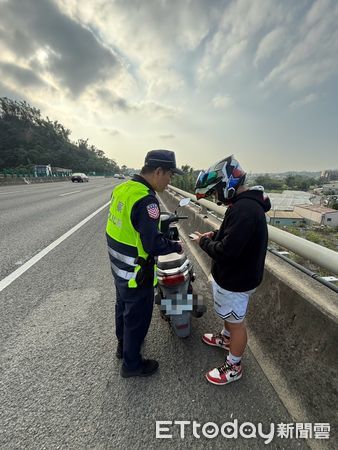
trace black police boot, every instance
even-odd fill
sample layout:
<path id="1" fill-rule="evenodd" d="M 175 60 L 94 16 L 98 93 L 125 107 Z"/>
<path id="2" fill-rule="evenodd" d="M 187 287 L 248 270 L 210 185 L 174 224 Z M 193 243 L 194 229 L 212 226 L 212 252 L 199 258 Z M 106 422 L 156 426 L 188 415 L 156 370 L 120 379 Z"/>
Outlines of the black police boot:
<path id="1" fill-rule="evenodd" d="M 134 370 L 130 370 L 126 369 L 122 364 L 121 373 L 122 378 L 127 378 L 135 376 L 146 377 L 146 376 L 150 376 L 156 372 L 158 370 L 159 364 L 156 360 L 147 359 L 143 359 L 140 368 Z"/>
<path id="2" fill-rule="evenodd" d="M 118 359 L 122 359 L 123 357 L 123 341 L 119 340 L 118 343 L 116 352 L 116 356 Z"/>

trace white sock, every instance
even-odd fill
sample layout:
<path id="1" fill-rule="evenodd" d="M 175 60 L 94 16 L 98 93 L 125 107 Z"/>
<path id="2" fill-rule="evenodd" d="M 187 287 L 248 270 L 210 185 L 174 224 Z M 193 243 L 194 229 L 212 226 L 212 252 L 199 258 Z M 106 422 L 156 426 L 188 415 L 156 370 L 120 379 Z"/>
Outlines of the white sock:
<path id="1" fill-rule="evenodd" d="M 227 357 L 227 362 L 232 365 L 236 364 L 240 364 L 241 360 L 241 356 L 237 357 L 239 356 L 234 356 L 230 351 Z"/>
<path id="2" fill-rule="evenodd" d="M 230 334 L 229 331 L 224 328 L 223 328 L 221 332 L 221 334 L 228 338 L 230 338 Z"/>

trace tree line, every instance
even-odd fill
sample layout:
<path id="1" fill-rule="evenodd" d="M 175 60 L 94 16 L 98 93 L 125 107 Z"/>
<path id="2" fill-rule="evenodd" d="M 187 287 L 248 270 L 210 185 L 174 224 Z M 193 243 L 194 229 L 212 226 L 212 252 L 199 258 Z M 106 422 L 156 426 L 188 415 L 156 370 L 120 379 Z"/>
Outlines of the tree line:
<path id="1" fill-rule="evenodd" d="M 294 175 L 289 175 L 282 179 L 274 178 L 267 174 L 263 175 L 260 175 L 255 178 L 255 183 L 258 185 L 262 185 L 266 190 L 270 190 L 280 191 L 289 189 L 290 190 L 294 190 L 307 191 L 312 188 L 322 185 L 322 180 L 316 178 L 308 177 L 296 174 Z"/>
<path id="2" fill-rule="evenodd" d="M 11 168 L 31 170 L 34 165 L 49 164 L 53 167 L 59 167 L 73 170 L 73 172 L 82 172 L 111 173 L 119 170 L 117 163 L 113 160 L 106 157 L 103 151 L 99 149 L 94 145 L 90 145 L 87 139 L 80 139 L 76 142 L 71 142 L 70 137 L 71 131 L 57 121 L 42 117 L 40 109 L 30 106 L 26 101 L 15 101 L 5 97 L 0 97 L 0 170 Z"/>
<path id="3" fill-rule="evenodd" d="M 197 177 L 200 171 L 199 170 L 195 170 L 191 167 L 188 165 L 184 165 L 180 167 L 184 173 L 183 175 L 177 175 L 172 178 L 172 185 L 176 187 L 185 191 L 193 193 Z"/>
<path id="4" fill-rule="evenodd" d="M 323 185 L 322 179 L 309 177 L 296 174 L 294 175 L 289 175 L 282 179 L 273 177 L 267 174 L 259 175 L 253 178 L 248 182 L 249 186 L 258 185 L 263 185 L 266 191 L 282 191 L 287 189 L 294 190 L 308 191 L 311 188 Z M 173 185 L 185 191 L 193 193 L 197 177 L 200 171 L 201 170 L 195 170 L 188 165 L 187 165 L 181 167 L 185 175 L 180 176 L 175 176 L 172 181 Z"/>

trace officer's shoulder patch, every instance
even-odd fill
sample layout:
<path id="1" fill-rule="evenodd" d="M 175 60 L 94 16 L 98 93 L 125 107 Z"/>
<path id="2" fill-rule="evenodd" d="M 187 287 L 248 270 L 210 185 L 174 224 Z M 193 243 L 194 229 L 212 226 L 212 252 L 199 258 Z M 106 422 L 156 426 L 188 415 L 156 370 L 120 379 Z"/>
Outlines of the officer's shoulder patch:
<path id="1" fill-rule="evenodd" d="M 160 211 L 158 206 L 156 203 L 152 203 L 152 204 L 147 205 L 147 211 L 150 218 L 154 219 L 158 219 L 160 215 Z"/>

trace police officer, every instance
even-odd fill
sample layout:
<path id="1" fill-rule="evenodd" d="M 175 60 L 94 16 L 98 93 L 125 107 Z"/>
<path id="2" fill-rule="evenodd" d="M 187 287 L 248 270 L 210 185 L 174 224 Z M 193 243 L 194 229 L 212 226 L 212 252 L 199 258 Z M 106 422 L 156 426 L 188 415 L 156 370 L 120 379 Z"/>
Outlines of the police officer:
<path id="1" fill-rule="evenodd" d="M 169 183 L 173 174 L 184 174 L 176 166 L 175 153 L 168 150 L 152 150 L 146 154 L 144 166 L 139 174 L 114 188 L 112 195 L 106 230 L 109 256 L 116 289 L 115 321 L 118 343 L 116 356 L 123 359 L 123 364 L 121 370 L 122 377 L 143 376 L 152 375 L 158 368 L 158 362 L 150 359 L 142 359 L 140 349 L 149 327 L 152 315 L 154 299 L 154 287 L 157 283 L 155 262 L 154 257 L 175 252 L 183 252 L 180 243 L 166 239 L 159 230 L 160 207 L 155 192 L 163 192 Z"/>

